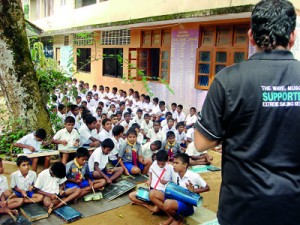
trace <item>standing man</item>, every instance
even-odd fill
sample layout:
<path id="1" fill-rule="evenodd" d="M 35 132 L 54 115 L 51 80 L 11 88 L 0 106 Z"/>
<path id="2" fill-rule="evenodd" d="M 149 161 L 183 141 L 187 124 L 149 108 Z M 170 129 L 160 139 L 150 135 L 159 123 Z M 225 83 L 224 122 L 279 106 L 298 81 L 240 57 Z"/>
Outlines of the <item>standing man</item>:
<path id="1" fill-rule="evenodd" d="M 300 129 L 300 63 L 295 60 L 290 50 L 295 41 L 296 14 L 293 5 L 285 0 L 263 0 L 255 6 L 252 13 L 251 28 L 248 33 L 251 44 L 256 47 L 256 53 L 250 59 L 222 70 L 216 77 L 210 88 L 201 113 L 196 123 L 195 144 L 198 151 L 202 151 L 216 145 L 222 141 L 223 152 L 222 157 L 222 182 L 219 201 L 218 218 L 220 225 L 252 225 L 256 224 L 273 225 L 285 225 L 300 224 L 300 143 L 299 139 Z"/>

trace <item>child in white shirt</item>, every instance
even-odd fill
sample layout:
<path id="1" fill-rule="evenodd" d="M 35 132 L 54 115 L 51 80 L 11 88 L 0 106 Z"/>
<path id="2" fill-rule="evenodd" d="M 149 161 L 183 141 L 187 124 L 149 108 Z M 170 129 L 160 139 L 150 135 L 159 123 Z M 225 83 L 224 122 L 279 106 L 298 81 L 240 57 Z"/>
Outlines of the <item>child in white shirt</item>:
<path id="1" fill-rule="evenodd" d="M 165 136 L 160 129 L 161 128 L 160 126 L 160 122 L 158 121 L 154 121 L 153 124 L 153 128 L 149 131 L 147 136 L 148 140 L 148 141 L 152 142 L 157 140 L 161 141 L 165 140 Z"/>
<path id="2" fill-rule="evenodd" d="M 98 138 L 97 129 L 96 131 L 97 122 L 96 118 L 90 115 L 88 115 L 85 119 L 85 123 L 83 124 L 82 125 L 79 130 L 80 138 L 80 143 L 84 146 L 96 147 L 100 146 L 100 141 Z"/>
<path id="3" fill-rule="evenodd" d="M 141 133 L 145 136 L 143 137 L 147 137 L 148 133 L 150 130 L 151 129 L 153 128 L 153 123 L 150 119 L 150 115 L 146 113 L 145 115 L 144 113 L 144 120 L 141 125 Z"/>
<path id="4" fill-rule="evenodd" d="M 106 118 L 102 120 L 102 129 L 100 133 L 98 134 L 98 138 L 102 143 L 105 139 L 109 138 L 112 138 L 113 137 L 112 132 L 112 124 L 110 119 Z"/>

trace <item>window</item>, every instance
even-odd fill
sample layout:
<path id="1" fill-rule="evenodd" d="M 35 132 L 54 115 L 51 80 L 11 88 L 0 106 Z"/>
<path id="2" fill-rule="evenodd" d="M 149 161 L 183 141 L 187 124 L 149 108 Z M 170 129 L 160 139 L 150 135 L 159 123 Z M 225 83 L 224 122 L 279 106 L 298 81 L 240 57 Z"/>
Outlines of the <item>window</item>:
<path id="1" fill-rule="evenodd" d="M 75 8 L 79 8 L 87 6 L 94 4 L 96 4 L 96 0 L 75 0 Z"/>
<path id="2" fill-rule="evenodd" d="M 196 64 L 195 88 L 199 89 L 208 90 L 213 80 L 215 75 L 220 71 L 227 66 L 243 61 L 247 58 L 248 47 L 248 43 L 247 32 L 249 28 L 249 25 L 244 24 L 242 25 L 218 26 L 214 26 L 202 27 L 200 31 L 201 36 L 199 42 L 200 47 L 197 49 Z"/>
<path id="3" fill-rule="evenodd" d="M 77 71 L 79 71 L 87 73 L 91 72 L 91 61 L 90 63 L 91 57 L 91 48 L 78 48 L 77 51 Z"/>
<path id="4" fill-rule="evenodd" d="M 74 45 L 79 46 L 93 45 L 94 43 L 94 37 L 93 33 L 92 33 L 86 32 L 88 33 L 82 33 L 74 34 L 73 38 L 74 44 Z"/>
<path id="5" fill-rule="evenodd" d="M 104 48 L 103 51 L 103 76 L 109 76 L 118 78 L 122 78 L 123 76 L 123 67 L 118 58 L 123 58 L 123 49 L 121 48 Z"/>
<path id="6" fill-rule="evenodd" d="M 145 30 L 141 31 L 141 44 L 142 48 L 134 49 L 129 49 L 129 61 L 130 65 L 133 65 L 129 69 L 129 76 L 140 80 L 139 74 L 142 72 L 144 76 L 147 76 L 147 79 L 151 81 L 162 81 L 169 82 L 170 62 L 171 36 L 171 29 L 156 29 L 154 30 Z"/>
<path id="7" fill-rule="evenodd" d="M 42 44 L 43 42 L 44 49 L 43 51 L 47 59 L 48 58 L 53 58 L 54 54 L 53 43 L 53 38 L 51 37 L 42 37 L 41 40 Z"/>
<path id="8" fill-rule="evenodd" d="M 120 29 L 122 30 L 118 30 L 102 31 L 101 45 L 129 45 L 130 43 L 130 30 L 128 29 Z"/>
<path id="9" fill-rule="evenodd" d="M 69 36 L 64 36 L 64 46 L 68 46 L 69 44 Z"/>
<path id="10" fill-rule="evenodd" d="M 48 17 L 53 15 L 54 13 L 54 9 L 53 11 L 54 5 L 54 0 L 44 0 L 44 17 Z"/>

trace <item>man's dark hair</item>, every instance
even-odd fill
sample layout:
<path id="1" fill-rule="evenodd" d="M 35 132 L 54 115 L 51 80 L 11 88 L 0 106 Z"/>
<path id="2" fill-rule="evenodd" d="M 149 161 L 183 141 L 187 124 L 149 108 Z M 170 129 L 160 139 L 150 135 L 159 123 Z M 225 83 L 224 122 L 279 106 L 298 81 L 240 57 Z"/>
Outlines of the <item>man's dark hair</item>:
<path id="1" fill-rule="evenodd" d="M 117 125 L 113 127 L 115 128 L 112 129 L 112 133 L 114 137 L 115 136 L 119 135 L 124 132 L 124 127 L 121 125 Z"/>
<path id="2" fill-rule="evenodd" d="M 51 166 L 51 170 L 54 176 L 61 179 L 65 177 L 66 175 L 66 169 L 65 165 L 61 162 L 56 162 Z"/>
<path id="3" fill-rule="evenodd" d="M 175 155 L 174 158 L 179 159 L 183 164 L 186 163 L 188 168 L 189 164 L 189 156 L 185 153 L 179 153 Z"/>
<path id="4" fill-rule="evenodd" d="M 67 116 L 65 120 L 65 123 L 70 123 L 75 124 L 75 118 L 74 118 L 71 116 Z"/>
<path id="5" fill-rule="evenodd" d="M 90 155 L 88 149 L 84 148 L 85 147 L 81 147 L 77 149 L 76 153 L 76 157 L 78 158 L 87 156 L 88 158 Z"/>
<path id="6" fill-rule="evenodd" d="M 168 160 L 168 155 L 167 151 L 163 150 L 159 150 L 156 154 L 156 160 L 160 162 L 167 162 Z"/>
<path id="7" fill-rule="evenodd" d="M 45 139 L 47 134 L 45 129 L 41 128 L 35 131 L 35 136 L 43 140 Z"/>
<path id="8" fill-rule="evenodd" d="M 285 47 L 288 45 L 290 38 L 290 34 L 295 30 L 296 22 L 296 14 L 295 9 L 292 4 L 288 1 L 284 0 L 263 0 L 258 3 L 254 8 L 252 12 L 251 21 L 251 28 L 254 40 L 257 46 L 265 50 L 272 50 L 277 46 L 281 46 Z"/>
<path id="9" fill-rule="evenodd" d="M 30 162 L 30 159 L 26 156 L 19 156 L 16 161 L 17 166 L 20 166 L 22 164 L 20 163 L 26 162 Z"/>
<path id="10" fill-rule="evenodd" d="M 104 148 L 109 147 L 107 148 L 113 149 L 114 147 L 114 142 L 109 138 L 105 139 L 101 144 L 102 147 Z"/>

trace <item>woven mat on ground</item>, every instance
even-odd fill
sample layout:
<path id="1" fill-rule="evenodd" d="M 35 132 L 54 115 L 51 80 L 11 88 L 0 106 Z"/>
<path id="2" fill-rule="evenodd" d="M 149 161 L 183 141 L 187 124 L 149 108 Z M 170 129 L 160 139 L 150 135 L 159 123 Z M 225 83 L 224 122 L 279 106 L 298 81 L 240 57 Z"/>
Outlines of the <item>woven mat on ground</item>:
<path id="1" fill-rule="evenodd" d="M 219 169 L 220 171 L 220 168 L 214 166 L 208 165 L 198 165 L 194 166 L 191 166 L 189 169 L 194 172 L 199 173 L 212 172 L 208 169 Z"/>

